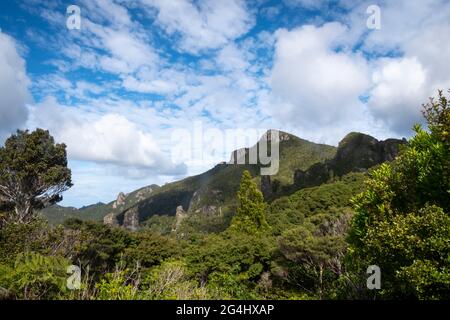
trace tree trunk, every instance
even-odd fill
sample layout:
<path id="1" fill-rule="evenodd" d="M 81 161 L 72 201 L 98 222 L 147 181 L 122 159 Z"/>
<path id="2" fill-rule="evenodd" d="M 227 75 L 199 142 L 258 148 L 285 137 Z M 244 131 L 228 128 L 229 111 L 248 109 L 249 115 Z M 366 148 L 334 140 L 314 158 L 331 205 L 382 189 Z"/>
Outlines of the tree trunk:
<path id="1" fill-rule="evenodd" d="M 27 199 L 17 202 L 17 203 L 15 207 L 16 218 L 14 220 L 21 223 L 26 223 L 30 221 L 32 216 L 33 212 L 31 204 L 31 201 Z"/>
<path id="2" fill-rule="evenodd" d="M 319 295 L 321 300 L 322 300 L 323 294 L 322 287 L 323 289 L 323 267 L 320 263 L 319 268 Z"/>

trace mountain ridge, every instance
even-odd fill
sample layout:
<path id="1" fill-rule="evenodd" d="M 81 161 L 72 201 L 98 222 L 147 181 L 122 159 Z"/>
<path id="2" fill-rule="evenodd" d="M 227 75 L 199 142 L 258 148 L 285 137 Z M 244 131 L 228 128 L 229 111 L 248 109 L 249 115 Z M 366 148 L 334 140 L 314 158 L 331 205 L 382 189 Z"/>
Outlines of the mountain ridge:
<path id="1" fill-rule="evenodd" d="M 267 201 L 292 193 L 303 188 L 324 183 L 328 180 L 331 171 L 336 168 L 336 163 L 345 162 L 347 157 L 352 157 L 350 167 L 337 174 L 342 175 L 351 171 L 365 169 L 385 161 L 390 161 L 399 149 L 394 147 L 405 142 L 397 139 L 388 139 L 384 141 L 379 141 L 371 136 L 360 133 L 350 133 L 339 143 L 338 147 L 314 143 L 300 138 L 288 133 L 280 131 L 280 165 L 279 172 L 273 176 L 260 176 L 259 171 L 261 167 L 259 163 L 255 165 L 244 164 L 238 165 L 225 162 L 220 163 L 203 173 L 185 178 L 162 186 L 152 185 L 138 189 L 128 194 L 120 193 L 115 201 L 105 204 L 87 206 L 83 209 L 67 208 L 67 212 L 61 207 L 49 208 L 43 211 L 44 215 L 51 219 L 58 213 L 63 213 L 64 218 L 75 218 L 102 221 L 106 224 L 114 226 L 122 226 L 131 230 L 137 230 L 140 225 L 153 216 L 174 216 L 182 210 L 188 216 L 199 215 L 198 219 L 215 220 L 208 228 L 219 231 L 226 226 L 233 214 L 236 203 L 235 195 L 239 186 L 241 175 L 244 170 L 249 170 L 263 193 Z M 247 156 L 252 148 L 258 148 L 261 139 L 251 147 L 233 151 L 229 161 L 236 159 L 236 155 Z M 369 155 L 367 161 L 358 161 L 358 155 Z M 376 147 L 374 152 L 372 146 L 389 145 L 388 151 Z M 368 150 L 376 153 L 365 152 Z M 377 157 L 377 152 L 382 152 Z M 384 151 L 389 155 L 383 155 Z"/>

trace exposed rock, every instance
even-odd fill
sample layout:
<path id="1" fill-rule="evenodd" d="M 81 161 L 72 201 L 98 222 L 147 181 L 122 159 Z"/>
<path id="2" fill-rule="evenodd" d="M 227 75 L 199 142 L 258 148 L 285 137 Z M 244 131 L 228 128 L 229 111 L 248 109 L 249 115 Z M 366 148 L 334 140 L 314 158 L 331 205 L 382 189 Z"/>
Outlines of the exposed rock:
<path id="1" fill-rule="evenodd" d="M 111 214 L 107 214 L 103 219 L 103 223 L 106 225 L 113 226 L 119 226 L 119 222 L 118 222 L 116 214 L 112 213 L 109 213 Z"/>
<path id="2" fill-rule="evenodd" d="M 139 225 L 139 212 L 137 207 L 132 207 L 132 208 L 126 211 L 125 211 L 123 219 L 123 227 L 124 227 L 132 231 L 136 231 L 138 229 Z"/>
<path id="3" fill-rule="evenodd" d="M 156 190 L 161 187 L 157 186 L 159 185 L 152 185 L 139 190 L 135 195 L 135 199 L 136 197 L 137 201 L 141 201 L 145 199 L 149 196 Z"/>
<path id="4" fill-rule="evenodd" d="M 219 207 L 212 205 L 206 205 L 197 209 L 195 212 L 203 215 L 207 215 L 212 216 L 210 215 L 215 215 L 219 214 L 220 215 L 222 214 L 222 210 L 221 207 Z"/>
<path id="5" fill-rule="evenodd" d="M 282 189 L 282 185 L 278 179 L 273 179 L 272 181 L 272 177 L 268 175 L 265 175 L 261 176 L 261 191 L 265 199 L 270 199 L 278 194 L 278 192 Z"/>
<path id="6" fill-rule="evenodd" d="M 392 161 L 398 153 L 400 145 L 405 143 L 405 140 L 391 139 L 380 141 L 370 136 L 359 133 L 349 133 L 339 144 L 338 149 L 335 157 L 331 160 L 316 164 L 312 166 L 306 171 L 300 170 L 296 171 L 294 177 L 294 183 L 297 189 L 316 186 L 326 182 L 331 178 L 335 176 L 339 177 L 351 172 L 360 171 L 365 171 L 374 166 L 387 161 Z"/>
<path id="7" fill-rule="evenodd" d="M 125 227 L 133 230 L 138 228 L 139 224 L 154 215 L 176 215 L 176 222 L 173 227 L 175 231 L 188 214 L 196 214 L 208 216 L 219 215 L 227 216 L 232 213 L 241 176 L 243 170 L 250 170 L 255 177 L 259 174 L 261 165 L 251 166 L 237 166 L 226 163 L 221 163 L 204 173 L 158 187 L 158 191 L 151 186 L 128 195 L 125 202 L 124 196 L 115 203 L 116 220 Z M 283 132 L 279 132 L 280 142 L 286 141 L 280 147 L 280 157 L 285 157 L 289 167 L 284 169 L 282 179 L 278 176 L 261 176 L 261 188 L 265 197 L 273 199 L 280 195 L 284 195 L 305 187 L 319 185 L 328 181 L 331 177 L 340 176 L 351 171 L 360 171 L 382 162 L 392 160 L 398 152 L 398 146 L 403 141 L 392 139 L 381 142 L 367 135 L 355 133 L 348 135 L 340 144 L 338 149 L 331 146 L 315 144 Z M 251 150 L 259 148 L 257 144 L 249 148 L 245 148 L 235 151 L 231 157 L 230 163 L 243 156 L 248 157 Z M 271 141 L 273 131 L 267 131 L 265 139 Z M 292 177 L 294 181 L 287 178 Z"/>
<path id="8" fill-rule="evenodd" d="M 122 191 L 118 196 L 116 201 L 114 202 L 112 207 L 114 208 L 112 209 L 116 209 L 125 204 L 126 196 Z"/>
<path id="9" fill-rule="evenodd" d="M 188 212 L 192 212 L 199 213 L 205 215 L 211 215 L 222 214 L 221 205 L 223 202 L 223 192 L 220 190 L 215 189 L 211 190 L 198 190 L 194 193 L 189 205 Z"/>
<path id="10" fill-rule="evenodd" d="M 263 143 L 272 142 L 272 132 L 277 131 L 279 138 L 279 142 L 288 141 L 291 139 L 291 135 L 287 133 L 281 131 L 275 130 L 267 130 L 262 136 L 258 142 L 253 147 L 249 148 L 241 148 L 236 150 L 232 152 L 228 164 L 246 164 L 248 163 L 253 164 L 257 164 L 250 161 L 249 155 L 252 151 L 256 153 L 257 157 L 257 163 L 259 163 L 259 153 L 258 155 L 259 146 Z"/>
<path id="11" fill-rule="evenodd" d="M 179 226 L 180 228 L 182 222 L 188 215 L 184 210 L 182 206 L 178 206 L 176 210 L 175 219 L 175 224 L 172 230 L 173 232 L 177 232 L 179 230 Z"/>

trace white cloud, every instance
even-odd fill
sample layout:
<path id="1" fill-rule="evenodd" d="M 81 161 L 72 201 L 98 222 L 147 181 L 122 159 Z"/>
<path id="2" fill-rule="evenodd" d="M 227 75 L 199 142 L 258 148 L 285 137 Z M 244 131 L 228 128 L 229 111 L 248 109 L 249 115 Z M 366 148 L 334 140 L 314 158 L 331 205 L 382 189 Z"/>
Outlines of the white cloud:
<path id="1" fill-rule="evenodd" d="M 248 59 L 249 58 L 244 55 L 248 54 L 248 51 L 240 50 L 237 48 L 235 44 L 230 44 L 221 49 L 217 57 L 217 62 L 218 66 L 221 70 L 228 71 L 237 70 L 243 72 L 247 70 L 250 66 Z"/>
<path id="2" fill-rule="evenodd" d="M 138 169 L 149 174 L 169 174 L 176 175 L 181 173 L 185 170 L 184 166 L 174 166 L 161 150 L 158 142 L 153 135 L 141 129 L 136 123 L 132 122 L 122 115 L 115 113 L 99 114 L 72 107 L 59 105 L 54 97 L 50 97 L 31 109 L 32 115 L 30 126 L 42 127 L 50 130 L 57 140 L 67 144 L 68 155 L 71 160 L 91 161 L 98 163 L 107 163 L 131 169 Z"/>
<path id="3" fill-rule="evenodd" d="M 378 63 L 378 67 L 373 75 L 374 88 L 371 91 L 368 105 L 375 116 L 381 119 L 397 132 L 407 132 L 411 128 L 413 123 L 421 121 L 420 104 L 428 94 L 432 95 L 432 92 L 427 92 L 428 88 L 428 81 L 427 74 L 423 67 L 416 58 L 399 58 L 397 59 L 384 59 Z"/>
<path id="4" fill-rule="evenodd" d="M 128 72 L 132 72 L 143 66 L 153 66 L 157 61 L 157 57 L 152 48 L 148 45 L 127 32 L 107 30 L 102 40 L 105 47 L 110 53 L 112 57 L 118 61 L 126 63 Z M 107 67 L 108 62 L 103 66 Z"/>
<path id="5" fill-rule="evenodd" d="M 383 2 L 379 4 L 381 8 L 381 30 L 368 30 L 366 26 L 366 8 L 373 3 L 369 0 L 351 4 L 347 1 L 338 1 L 339 5 L 351 10 L 348 15 L 335 16 L 347 24 L 347 28 L 338 23 L 324 25 L 320 27 L 306 26 L 289 31 L 283 30 L 277 32 L 276 53 L 271 79 L 274 96 L 274 103 L 280 106 L 273 116 L 287 123 L 295 123 L 304 127 L 332 133 L 336 131 L 329 125 L 342 126 L 348 129 L 355 127 L 349 123 L 355 119 L 368 128 L 372 128 L 375 121 L 384 126 L 384 132 L 410 136 L 413 123 L 423 121 L 420 111 L 422 103 L 427 102 L 428 97 L 436 95 L 438 89 L 446 89 L 450 87 L 450 65 L 447 60 L 450 55 L 450 2 L 441 0 L 412 1 L 406 0 Z M 320 7 L 327 4 L 327 1 L 312 2 L 308 0 L 292 0 L 290 4 L 295 3 L 308 7 Z M 358 95 L 368 99 L 368 103 L 358 102 Z M 362 126 L 363 131 L 370 131 Z"/>
<path id="6" fill-rule="evenodd" d="M 362 47 L 369 55 L 395 52 L 400 57 L 394 58 L 374 58 L 370 61 L 373 68 L 373 89 L 370 93 L 369 107 L 373 115 L 385 122 L 387 128 L 391 129 L 400 134 L 410 134 L 413 123 L 423 121 L 420 113 L 422 104 L 428 101 L 428 97 L 437 95 L 437 90 L 450 88 L 450 65 L 447 60 L 450 55 L 450 2 L 441 0 L 412 1 L 408 0 L 384 2 L 381 7 L 381 29 L 368 32 Z M 370 1 L 353 10 L 352 28 L 362 34 L 368 31 L 362 25 L 355 22 L 362 9 L 370 3 Z"/>
<path id="7" fill-rule="evenodd" d="M 6 135 L 19 128 L 24 124 L 27 119 L 28 113 L 25 104 L 30 98 L 28 87 L 30 83 L 26 73 L 25 62 L 18 53 L 16 44 L 14 39 L 0 31 L 0 144 Z"/>
<path id="8" fill-rule="evenodd" d="M 83 15 L 86 13 L 91 15 L 99 23 L 109 23 L 121 27 L 128 26 L 132 26 L 132 20 L 126 8 L 118 4 L 111 0 L 84 0 L 82 5 L 83 9 Z"/>
<path id="9" fill-rule="evenodd" d="M 157 10 L 157 20 L 167 33 L 172 34 L 176 33 L 181 35 L 181 49 L 192 53 L 196 53 L 201 50 L 218 48 L 248 32 L 254 23 L 254 19 L 250 14 L 245 2 L 240 0 L 202 0 L 197 3 L 189 0 L 175 0 L 171 1 L 161 0 L 144 0 L 145 4 Z"/>
<path id="10" fill-rule="evenodd" d="M 142 79 L 138 79 L 134 77 L 128 76 L 130 77 L 125 78 L 123 82 L 123 87 L 128 90 L 131 91 L 143 93 L 157 93 L 161 94 L 170 93 L 176 90 L 176 86 L 169 81 L 160 80 L 156 79 L 157 80 L 143 81 Z"/>
<path id="11" fill-rule="evenodd" d="M 318 128 L 318 126 L 341 125 L 351 117 L 361 113 L 358 109 L 361 104 L 359 98 L 369 86 L 368 67 L 365 60 L 358 54 L 344 48 L 338 51 L 339 39 L 345 36 L 347 29 L 340 23 L 329 23 L 319 27 L 309 25 L 289 31 L 282 29 L 277 31 L 276 50 L 275 58 L 271 76 L 271 85 L 280 105 L 273 113 L 273 117 L 308 128 Z"/>

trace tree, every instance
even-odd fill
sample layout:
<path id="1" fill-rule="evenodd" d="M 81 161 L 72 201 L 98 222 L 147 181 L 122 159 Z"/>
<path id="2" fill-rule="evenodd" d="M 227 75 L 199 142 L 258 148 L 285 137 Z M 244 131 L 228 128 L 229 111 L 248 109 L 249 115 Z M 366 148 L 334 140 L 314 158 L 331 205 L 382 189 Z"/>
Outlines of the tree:
<path id="1" fill-rule="evenodd" d="M 313 277 L 318 289 L 319 297 L 323 299 L 326 275 L 332 275 L 332 279 L 342 274 L 342 261 L 347 248 L 345 241 L 345 237 L 348 227 L 348 222 L 352 214 L 350 210 L 344 208 L 339 210 L 335 209 L 329 213 L 317 214 L 308 218 L 304 224 L 292 229 L 284 231 L 278 240 L 279 249 L 285 259 L 296 264 L 301 264 L 302 270 L 301 269 L 302 277 L 297 281 L 308 283 L 309 277 Z M 294 266 L 292 271 L 299 270 L 298 266 Z M 300 283 L 303 288 L 308 287 Z"/>
<path id="2" fill-rule="evenodd" d="M 449 195 L 450 191 L 450 145 L 449 141 L 450 121 L 450 102 L 439 90 L 439 97 L 437 101 L 431 98 L 429 103 L 424 105 L 424 115 L 428 125 L 428 131 L 423 130 L 419 124 L 414 127 L 415 135 L 392 163 L 383 165 L 371 173 L 371 177 L 367 182 L 367 190 L 353 199 L 357 213 L 353 221 L 349 239 L 351 246 L 350 251 L 354 259 L 364 261 L 366 266 L 374 264 L 381 268 L 383 283 L 380 295 L 387 298 L 401 298 L 410 297 L 430 299 L 444 298 L 450 296 L 450 241 Z"/>
<path id="3" fill-rule="evenodd" d="M 249 233 L 255 233 L 255 232 L 268 229 L 268 224 L 265 217 L 265 205 L 262 193 L 258 190 L 256 185 L 253 181 L 249 171 L 244 170 L 240 184 L 240 188 L 237 194 L 238 204 L 237 212 L 231 223 L 231 228 Z"/>
<path id="4" fill-rule="evenodd" d="M 18 130 L 16 134 L 7 139 L 4 147 L 0 148 L 0 201 L 13 207 L 12 212 L 6 216 L 6 220 L 27 223 L 35 217 L 35 210 L 45 208 L 62 200 L 61 194 L 72 186 L 71 179 L 71 172 L 67 165 L 66 144 L 55 144 L 54 138 L 46 130 L 38 129 L 33 132 Z"/>

